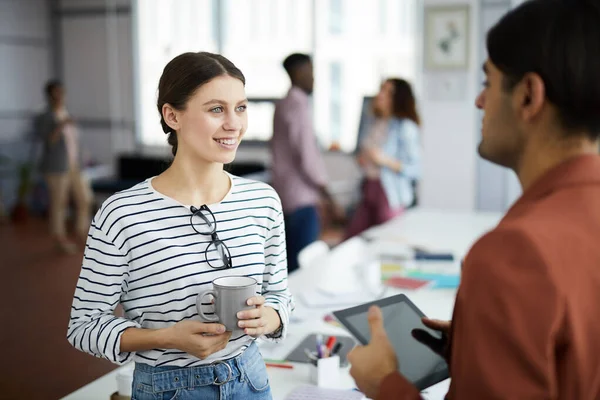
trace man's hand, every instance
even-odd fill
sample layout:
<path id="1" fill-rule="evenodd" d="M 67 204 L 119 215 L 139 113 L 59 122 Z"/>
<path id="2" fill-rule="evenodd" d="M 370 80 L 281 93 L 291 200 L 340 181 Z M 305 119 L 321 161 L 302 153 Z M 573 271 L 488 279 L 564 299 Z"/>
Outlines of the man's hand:
<path id="1" fill-rule="evenodd" d="M 383 317 L 380 308 L 374 306 L 369 309 L 368 319 L 371 333 L 371 342 L 366 346 L 359 346 L 352 350 L 348 355 L 348 359 L 352 366 L 350 372 L 360 390 L 371 399 L 375 399 L 378 395 L 380 386 L 384 378 L 390 374 L 398 370 L 398 361 L 394 350 L 388 338 L 384 328 Z"/>
<path id="2" fill-rule="evenodd" d="M 322 212 L 325 214 L 322 216 L 325 220 L 329 220 L 331 223 L 340 224 L 346 224 L 346 214 L 344 209 L 334 200 L 332 196 L 326 188 L 322 187 L 320 190 L 321 198 L 321 202 Z"/>
<path id="3" fill-rule="evenodd" d="M 414 329 L 412 332 L 413 337 L 418 341 L 427 346 L 433 351 L 445 359 L 449 362 L 448 336 L 450 328 L 451 321 L 446 321 L 434 320 L 423 317 L 422 321 L 425 326 L 431 329 L 438 331 L 442 333 L 442 337 L 440 338 L 435 337 L 423 329 Z"/>

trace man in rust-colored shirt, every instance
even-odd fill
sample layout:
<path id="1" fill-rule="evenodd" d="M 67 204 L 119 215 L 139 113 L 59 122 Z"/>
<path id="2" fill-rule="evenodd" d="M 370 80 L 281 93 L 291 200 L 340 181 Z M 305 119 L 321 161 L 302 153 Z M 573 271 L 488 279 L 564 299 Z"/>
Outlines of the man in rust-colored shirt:
<path id="1" fill-rule="evenodd" d="M 600 158 L 597 153 L 600 122 L 600 4 L 592 0 L 530 0 L 509 13 L 488 33 L 487 44 L 489 58 L 484 67 L 487 79 L 475 105 L 485 112 L 479 153 L 483 158 L 516 171 L 524 192 L 496 228 L 481 238 L 466 256 L 452 322 L 446 325 L 439 321 L 426 320 L 426 325 L 446 332 L 446 341 L 425 340 L 419 331 L 414 336 L 447 357 L 452 382 L 446 399 L 553 399 L 586 400 L 600 399 L 600 258 Z M 358 385 L 368 396 L 379 400 L 420 398 L 420 392 L 397 371 L 399 363 L 385 333 L 380 310 L 374 307 L 369 314 L 373 340 L 369 345 L 355 349 L 349 356 L 352 366 L 351 373 Z"/>

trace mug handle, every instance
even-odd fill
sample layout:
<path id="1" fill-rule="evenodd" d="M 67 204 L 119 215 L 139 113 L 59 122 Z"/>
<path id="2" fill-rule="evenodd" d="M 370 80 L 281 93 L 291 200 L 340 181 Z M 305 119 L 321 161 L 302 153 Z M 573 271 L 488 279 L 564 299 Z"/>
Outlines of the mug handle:
<path id="1" fill-rule="evenodd" d="M 218 322 L 219 320 L 218 315 L 217 317 L 216 313 L 212 315 L 206 315 L 203 310 L 202 303 L 202 299 L 208 295 L 212 295 L 215 300 L 217 299 L 217 295 L 215 291 L 211 289 L 200 293 L 197 297 L 196 303 L 198 312 L 202 318 L 203 319 L 208 322 Z"/>

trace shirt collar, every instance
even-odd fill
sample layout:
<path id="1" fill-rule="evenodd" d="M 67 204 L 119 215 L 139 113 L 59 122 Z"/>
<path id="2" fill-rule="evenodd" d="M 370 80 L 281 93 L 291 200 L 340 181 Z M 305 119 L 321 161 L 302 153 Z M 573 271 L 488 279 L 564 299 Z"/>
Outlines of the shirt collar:
<path id="1" fill-rule="evenodd" d="M 600 185 L 600 156 L 592 154 L 573 157 L 552 168 L 535 181 L 523 194 L 510 210 L 526 203 L 534 202 L 556 191 L 575 186 L 588 185 Z"/>
<path id="2" fill-rule="evenodd" d="M 296 86 L 292 86 L 288 92 L 288 96 L 293 97 L 304 100 L 304 101 L 308 102 L 309 100 L 309 96 L 305 91 L 300 88 Z"/>

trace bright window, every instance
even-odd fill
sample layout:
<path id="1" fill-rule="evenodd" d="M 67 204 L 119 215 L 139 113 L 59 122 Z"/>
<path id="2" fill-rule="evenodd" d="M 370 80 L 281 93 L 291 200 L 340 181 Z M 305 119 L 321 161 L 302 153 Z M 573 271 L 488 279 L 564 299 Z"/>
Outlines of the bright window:
<path id="1" fill-rule="evenodd" d="M 304 52 L 312 55 L 315 67 L 315 89 L 313 100 L 315 127 L 319 141 L 326 147 L 335 142 L 345 151 L 352 151 L 355 146 L 363 95 L 374 95 L 385 76 L 400 76 L 418 85 L 419 56 L 417 50 L 418 19 L 420 15 L 417 0 L 212 0 L 138 0 L 136 5 L 137 13 L 137 44 L 139 127 L 139 138 L 144 145 L 163 145 L 167 143 L 160 127 L 156 101 L 158 81 L 163 68 L 170 59 L 185 51 L 203 51 L 220 52 L 234 62 L 246 76 L 248 98 L 261 100 L 249 104 L 249 125 L 246 140 L 268 140 L 272 133 L 273 104 L 267 100 L 284 97 L 289 87 L 289 80 L 281 64 L 284 58 L 292 52 Z"/>

